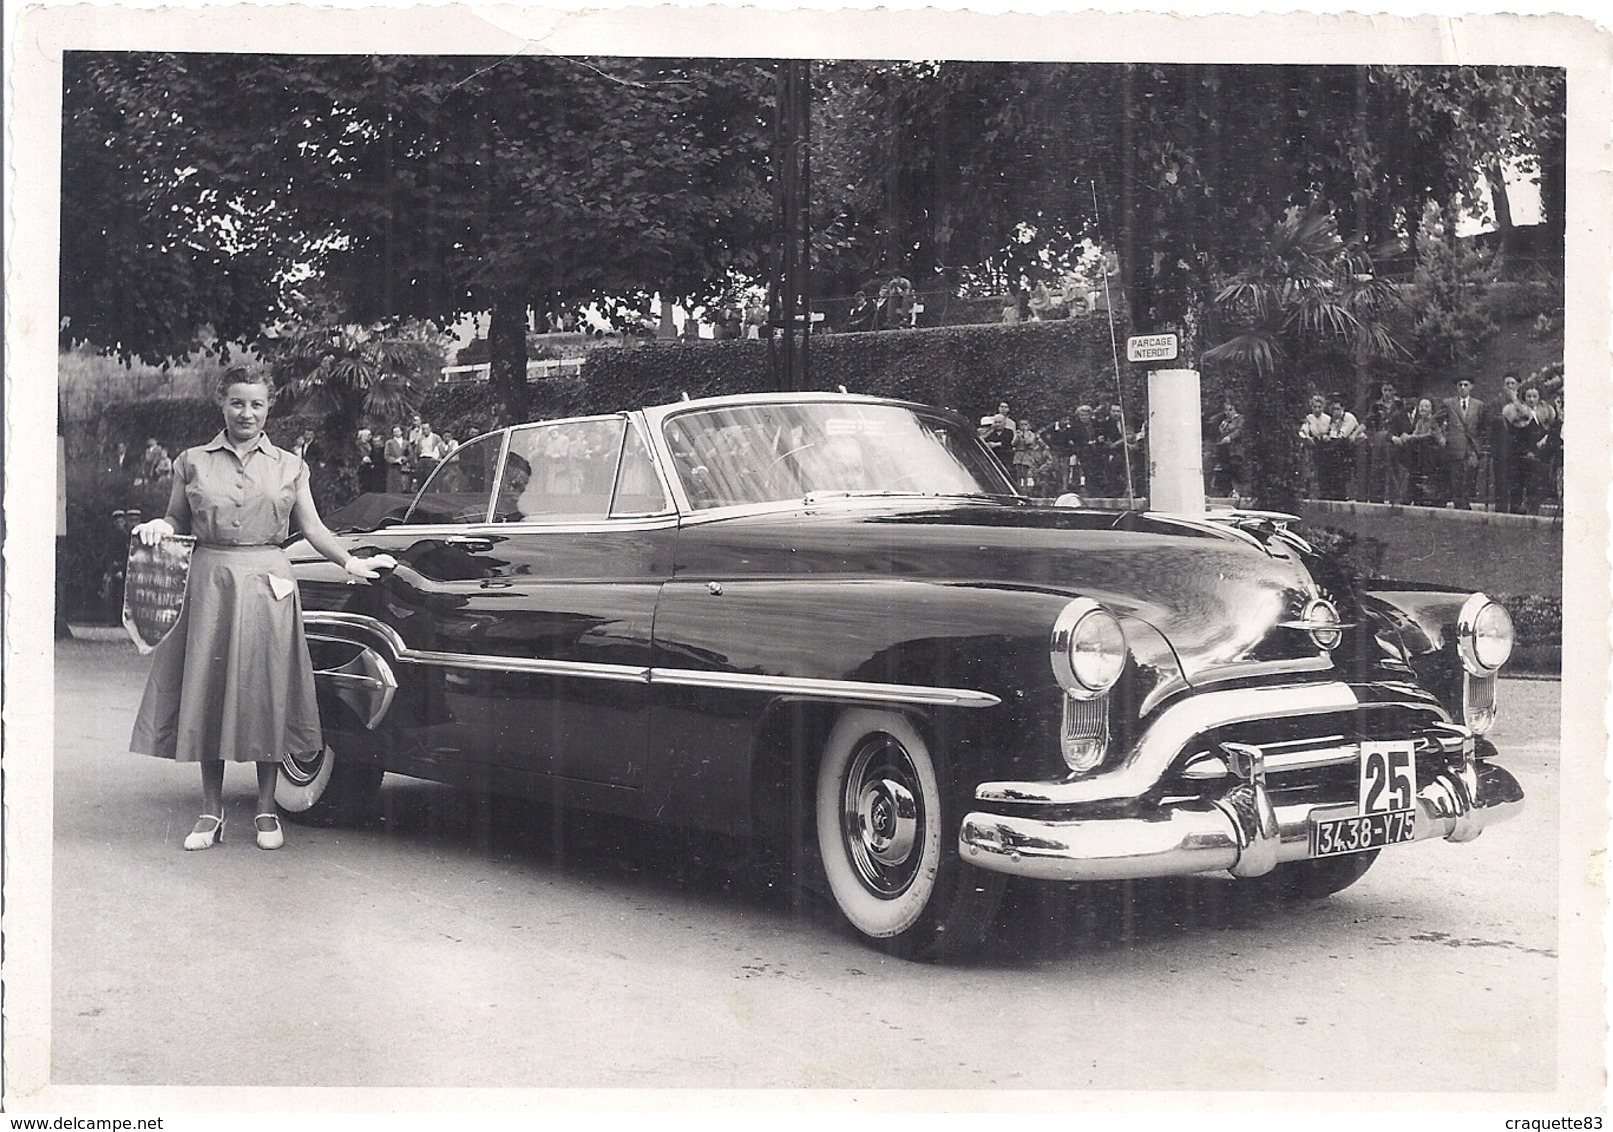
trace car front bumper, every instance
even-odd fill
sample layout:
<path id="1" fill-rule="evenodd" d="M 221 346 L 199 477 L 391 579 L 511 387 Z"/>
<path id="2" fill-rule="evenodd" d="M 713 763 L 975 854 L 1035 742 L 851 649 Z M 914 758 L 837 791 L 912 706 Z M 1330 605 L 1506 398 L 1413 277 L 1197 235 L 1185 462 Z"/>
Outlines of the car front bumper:
<path id="1" fill-rule="evenodd" d="M 1315 822 L 1354 814 L 1354 801 L 1274 803 L 1266 782 L 1265 754 L 1257 748 L 1228 743 L 1223 751 L 1239 778 L 1216 797 L 1163 802 L 1142 813 L 1097 812 L 1089 816 L 1049 818 L 1030 813 L 970 812 L 960 825 L 959 848 L 963 860 L 978 867 L 1019 876 L 1058 881 L 1094 881 L 1174 876 L 1225 871 L 1240 877 L 1260 876 L 1282 863 L 1311 857 L 1311 831 Z M 1472 840 L 1489 825 L 1512 817 L 1523 807 L 1523 791 L 1513 776 L 1501 767 L 1476 759 L 1476 741 L 1465 728 L 1446 724 L 1435 738 L 1447 764 L 1419 786 L 1414 808 L 1413 841 L 1438 837 L 1457 842 Z M 1000 796 L 1004 784 L 992 784 L 987 795 Z"/>

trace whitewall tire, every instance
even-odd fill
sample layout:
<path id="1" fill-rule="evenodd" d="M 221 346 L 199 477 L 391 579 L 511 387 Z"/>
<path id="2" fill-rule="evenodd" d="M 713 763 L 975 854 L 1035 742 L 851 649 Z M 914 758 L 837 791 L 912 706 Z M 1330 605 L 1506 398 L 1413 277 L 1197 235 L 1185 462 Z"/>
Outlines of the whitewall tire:
<path id="1" fill-rule="evenodd" d="M 990 923 L 1002 891 L 1001 877 L 970 868 L 959 860 L 955 843 L 956 817 L 948 812 L 946 777 L 913 721 L 896 712 L 854 707 L 839 716 L 824 745 L 817 775 L 815 821 L 819 858 L 830 891 L 843 917 L 862 935 L 899 955 L 929 957 L 971 946 Z"/>

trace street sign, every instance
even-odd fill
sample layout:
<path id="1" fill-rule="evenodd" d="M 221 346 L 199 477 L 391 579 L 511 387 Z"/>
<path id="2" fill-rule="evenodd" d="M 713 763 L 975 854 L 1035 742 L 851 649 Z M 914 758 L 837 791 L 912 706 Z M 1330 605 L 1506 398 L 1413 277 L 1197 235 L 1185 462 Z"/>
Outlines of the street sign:
<path id="1" fill-rule="evenodd" d="M 1131 362 L 1163 362 L 1176 360 L 1178 353 L 1178 336 L 1174 333 L 1134 336 L 1129 337 L 1127 341 L 1127 359 Z"/>

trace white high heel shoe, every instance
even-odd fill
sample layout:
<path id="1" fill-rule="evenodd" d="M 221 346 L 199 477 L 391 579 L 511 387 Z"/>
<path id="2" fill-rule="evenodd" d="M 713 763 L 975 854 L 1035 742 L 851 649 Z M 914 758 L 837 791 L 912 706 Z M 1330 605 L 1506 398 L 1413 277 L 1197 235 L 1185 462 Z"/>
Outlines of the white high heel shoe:
<path id="1" fill-rule="evenodd" d="M 205 832 L 194 830 L 184 839 L 183 848 L 188 851 L 204 850 L 210 848 L 216 843 L 222 843 L 224 839 L 223 835 L 224 821 L 222 815 L 201 814 L 198 821 L 211 821 L 215 824 L 211 829 Z"/>
<path id="2" fill-rule="evenodd" d="M 258 848 L 265 850 L 272 850 L 280 848 L 284 843 L 284 837 L 277 813 L 263 813 L 255 816 L 255 824 L 265 818 L 274 821 L 274 828 L 267 831 L 261 828 L 256 828 L 256 837 Z"/>

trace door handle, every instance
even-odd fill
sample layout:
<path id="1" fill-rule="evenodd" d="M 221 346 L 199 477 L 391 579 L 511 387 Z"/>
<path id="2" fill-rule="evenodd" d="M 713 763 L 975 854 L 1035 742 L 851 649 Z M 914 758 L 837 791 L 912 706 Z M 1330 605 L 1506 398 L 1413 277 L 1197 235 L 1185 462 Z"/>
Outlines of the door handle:
<path id="1" fill-rule="evenodd" d="M 492 548 L 494 541 L 491 536 L 469 535 L 450 535 L 443 539 L 444 544 L 457 547 L 472 552 L 485 552 Z"/>

